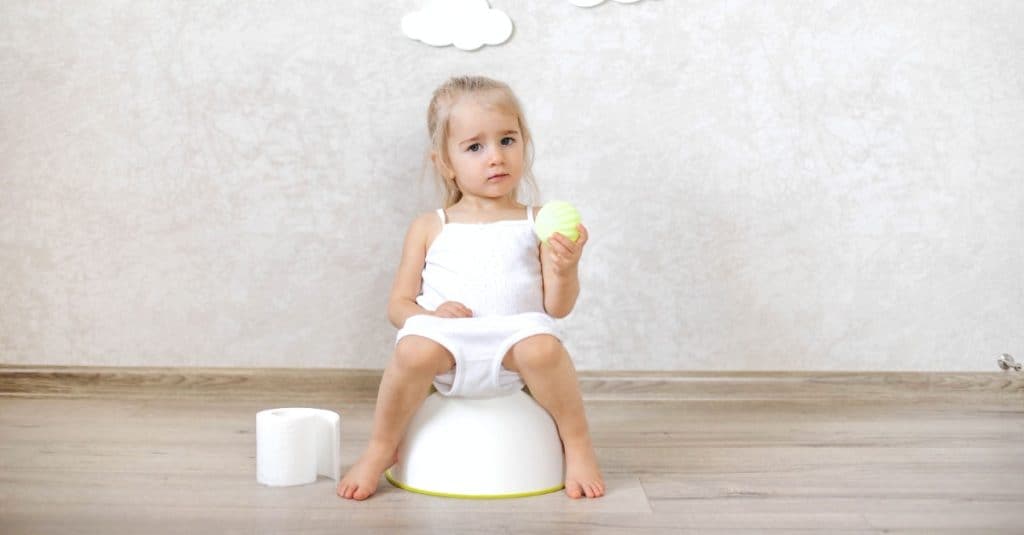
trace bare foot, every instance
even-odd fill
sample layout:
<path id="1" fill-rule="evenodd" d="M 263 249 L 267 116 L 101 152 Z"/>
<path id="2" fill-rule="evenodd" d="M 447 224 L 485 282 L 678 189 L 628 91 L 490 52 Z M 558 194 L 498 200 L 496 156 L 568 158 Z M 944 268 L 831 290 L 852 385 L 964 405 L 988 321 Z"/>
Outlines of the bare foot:
<path id="1" fill-rule="evenodd" d="M 571 498 L 575 499 L 585 496 L 589 498 L 595 498 L 603 496 L 605 492 L 605 485 L 597 462 L 596 455 L 588 439 L 587 441 L 565 446 L 566 466 L 565 493 Z"/>
<path id="2" fill-rule="evenodd" d="M 347 499 L 364 500 L 375 493 L 380 476 L 385 470 L 397 461 L 397 451 L 370 445 L 359 460 L 352 466 L 338 484 L 337 489 L 337 495 Z"/>

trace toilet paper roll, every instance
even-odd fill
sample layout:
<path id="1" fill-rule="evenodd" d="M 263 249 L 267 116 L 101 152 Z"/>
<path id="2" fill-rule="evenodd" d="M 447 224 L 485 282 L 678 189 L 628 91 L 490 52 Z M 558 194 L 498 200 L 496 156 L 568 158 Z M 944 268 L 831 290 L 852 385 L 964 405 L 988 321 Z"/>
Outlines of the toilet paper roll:
<path id="1" fill-rule="evenodd" d="M 333 411 L 308 408 L 279 408 L 257 412 L 257 479 L 260 484 L 271 486 L 286 486 L 307 484 L 316 481 L 318 475 L 323 475 L 339 481 L 341 468 L 340 459 L 340 416 Z"/>

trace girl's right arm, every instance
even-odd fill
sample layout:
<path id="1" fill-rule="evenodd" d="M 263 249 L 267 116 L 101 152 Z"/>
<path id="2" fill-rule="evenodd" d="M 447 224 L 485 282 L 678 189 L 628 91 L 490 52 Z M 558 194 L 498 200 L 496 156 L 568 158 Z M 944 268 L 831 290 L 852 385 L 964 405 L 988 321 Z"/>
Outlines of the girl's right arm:
<path id="1" fill-rule="evenodd" d="M 416 298 L 421 290 L 422 280 L 421 276 L 425 263 L 428 236 L 431 229 L 431 225 L 438 221 L 436 214 L 429 212 L 420 216 L 411 223 L 406 235 L 401 260 L 395 278 L 389 299 L 387 311 L 389 320 L 396 328 L 402 328 L 408 318 L 415 315 L 432 313 L 416 303 Z"/>

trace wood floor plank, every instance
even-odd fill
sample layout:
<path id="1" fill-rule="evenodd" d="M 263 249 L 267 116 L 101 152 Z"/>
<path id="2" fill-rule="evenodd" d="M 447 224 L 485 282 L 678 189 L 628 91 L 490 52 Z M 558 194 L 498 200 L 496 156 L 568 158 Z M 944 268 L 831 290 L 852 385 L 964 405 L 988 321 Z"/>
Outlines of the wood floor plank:
<path id="1" fill-rule="evenodd" d="M 353 508 L 293 512 L 269 509 L 254 511 L 243 509 L 214 510 L 198 508 L 161 509 L 153 507 L 140 507 L 120 516 L 117 529 L 124 533 L 268 533 L 330 533 L 449 534 L 454 533 L 509 534 L 591 533 L 601 535 L 641 534 L 766 533 L 833 533 L 842 535 L 877 534 L 879 530 L 869 528 L 866 520 L 861 516 L 828 514 L 814 515 L 788 514 L 764 515 L 760 517 L 710 514 L 694 515 L 652 515 L 641 517 L 632 515 L 573 513 L 552 513 L 525 515 L 518 513 L 489 513 L 485 516 L 453 515 L 448 512 L 396 511 L 389 515 L 362 512 Z M 6 526 L 19 533 L 110 533 L 111 519 L 109 514 L 84 507 L 67 509 L 67 516 L 57 519 L 42 509 L 18 512 Z"/>
<path id="2" fill-rule="evenodd" d="M 1007 504 L 1024 503 L 1024 480 L 1019 473 L 1013 472 L 951 474 L 937 471 L 915 471 L 908 473 L 879 473 L 869 467 L 856 471 L 838 468 L 790 473 L 770 472 L 734 474 L 721 473 L 674 475 L 644 475 L 640 479 L 650 500 L 681 499 L 701 500 L 742 498 L 746 497 L 819 499 L 832 498 L 858 498 L 892 500 L 940 500 L 983 501 Z"/>
<path id="3" fill-rule="evenodd" d="M 585 512 L 589 513 L 648 514 L 652 512 L 639 480 L 635 477 L 613 476 L 608 479 L 609 488 L 608 499 L 585 502 L 569 499 L 561 492 L 526 498 L 506 500 L 460 500 L 415 494 L 394 487 L 381 477 L 378 492 L 373 499 L 358 504 L 338 498 L 334 495 L 335 481 L 321 477 L 314 484 L 283 488 L 265 487 L 256 483 L 255 474 L 224 474 L 113 472 L 39 472 L 15 471 L 0 473 L 0 488 L 18 489 L 16 499 L 19 507 L 48 506 L 56 507 L 88 505 L 112 509 L 157 506 L 169 507 L 201 505 L 213 509 L 238 507 L 241 503 L 254 508 L 273 508 L 287 510 L 333 510 L 357 505 L 359 511 L 388 515 L 397 510 L 408 512 L 423 511 L 449 511 L 461 514 L 517 513 L 525 514 Z M 125 496 L 124 489 L 145 489 Z"/>

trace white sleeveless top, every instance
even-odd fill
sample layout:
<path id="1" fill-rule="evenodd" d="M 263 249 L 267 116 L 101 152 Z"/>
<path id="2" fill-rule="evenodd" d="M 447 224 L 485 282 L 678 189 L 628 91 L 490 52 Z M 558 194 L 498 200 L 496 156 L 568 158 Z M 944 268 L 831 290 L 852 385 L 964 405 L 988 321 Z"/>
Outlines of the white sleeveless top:
<path id="1" fill-rule="evenodd" d="M 527 219 L 501 221 L 486 223 L 447 223 L 443 208 L 436 210 L 443 224 L 441 231 L 431 244 L 427 252 L 422 277 L 422 290 L 415 302 L 431 312 L 446 301 L 455 301 L 463 304 L 473 312 L 474 317 L 518 314 L 528 312 L 544 312 L 541 268 L 538 251 L 539 241 L 533 230 L 533 209 L 527 205 Z"/>

